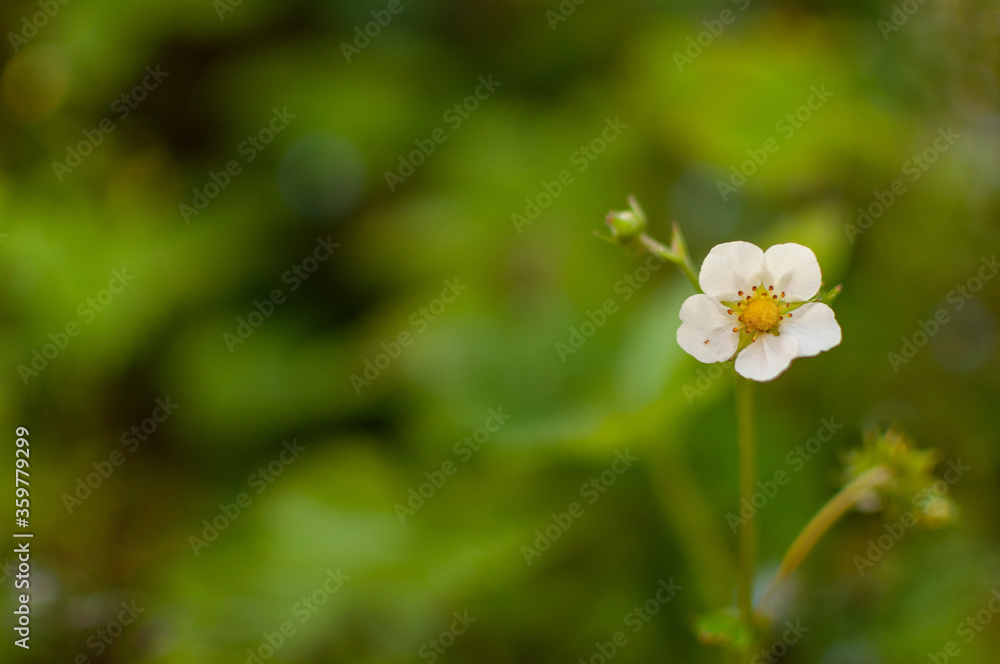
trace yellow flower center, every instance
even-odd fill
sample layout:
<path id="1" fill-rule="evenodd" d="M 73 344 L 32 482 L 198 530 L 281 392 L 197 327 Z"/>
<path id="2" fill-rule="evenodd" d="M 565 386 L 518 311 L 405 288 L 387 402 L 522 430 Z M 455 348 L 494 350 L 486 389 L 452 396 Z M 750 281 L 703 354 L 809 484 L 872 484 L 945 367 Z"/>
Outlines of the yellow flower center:
<path id="1" fill-rule="evenodd" d="M 779 312 L 778 302 L 770 297 L 765 293 L 759 293 L 758 296 L 745 303 L 742 308 L 742 320 L 747 329 L 752 331 L 765 332 L 774 328 L 782 318 Z"/>

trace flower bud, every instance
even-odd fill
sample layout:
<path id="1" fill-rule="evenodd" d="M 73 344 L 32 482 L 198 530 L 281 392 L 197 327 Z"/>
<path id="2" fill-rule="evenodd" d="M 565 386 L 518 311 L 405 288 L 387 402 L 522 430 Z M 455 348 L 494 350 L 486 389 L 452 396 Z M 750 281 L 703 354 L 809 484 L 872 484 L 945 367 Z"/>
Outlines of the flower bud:
<path id="1" fill-rule="evenodd" d="M 954 501 L 946 494 L 948 483 L 938 480 L 932 473 L 941 455 L 935 450 L 922 450 L 915 447 L 911 439 L 897 430 L 889 429 L 888 431 L 868 433 L 862 447 L 848 453 L 845 479 L 850 481 L 866 470 L 880 465 L 891 473 L 892 481 L 873 489 L 879 499 L 874 504 L 889 507 L 894 512 L 910 512 L 917 524 L 928 527 L 939 527 L 955 521 L 959 511 Z"/>
<path id="2" fill-rule="evenodd" d="M 605 221 L 610 230 L 612 239 L 620 244 L 629 244 L 639 239 L 646 229 L 646 220 L 645 215 L 634 196 L 629 196 L 629 209 L 620 211 L 612 211 L 606 216 Z"/>

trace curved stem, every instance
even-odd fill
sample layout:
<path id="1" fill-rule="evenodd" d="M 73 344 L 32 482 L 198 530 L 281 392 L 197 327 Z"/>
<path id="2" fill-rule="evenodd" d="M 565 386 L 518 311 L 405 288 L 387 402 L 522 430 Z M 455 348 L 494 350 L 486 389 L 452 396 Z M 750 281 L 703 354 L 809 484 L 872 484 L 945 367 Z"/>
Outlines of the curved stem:
<path id="1" fill-rule="evenodd" d="M 762 606 L 781 582 L 795 571 L 825 532 L 863 496 L 871 489 L 891 479 L 892 473 L 884 466 L 876 466 L 862 473 L 846 485 L 817 512 L 792 543 L 781 562 L 778 572 L 769 585 L 762 598 L 761 602 Z"/>
<path id="2" fill-rule="evenodd" d="M 736 397 L 741 505 L 744 500 L 748 503 L 752 502 L 755 478 L 754 427 L 753 395 L 751 381 L 737 376 Z M 754 621 L 752 600 L 755 553 L 755 519 L 749 519 L 740 527 L 739 548 L 739 569 L 737 591 L 737 602 L 743 622 L 753 634 L 754 628 Z"/>
<path id="3" fill-rule="evenodd" d="M 698 293 L 702 292 L 697 275 L 691 262 L 690 258 L 686 253 L 686 249 L 681 249 L 682 255 L 675 252 L 665 246 L 661 243 L 645 233 L 640 236 L 641 244 L 645 249 L 654 255 L 662 259 L 673 263 L 678 266 L 691 282 Z"/>

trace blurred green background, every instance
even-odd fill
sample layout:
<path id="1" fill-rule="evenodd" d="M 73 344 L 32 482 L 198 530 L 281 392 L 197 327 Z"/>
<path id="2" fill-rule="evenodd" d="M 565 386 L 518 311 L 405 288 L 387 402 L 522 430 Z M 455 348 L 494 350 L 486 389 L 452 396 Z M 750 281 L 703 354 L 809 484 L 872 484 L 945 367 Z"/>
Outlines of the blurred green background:
<path id="1" fill-rule="evenodd" d="M 950 490 L 963 512 L 955 528 L 908 533 L 860 576 L 855 561 L 884 530 L 884 516 L 853 514 L 827 535 L 790 584 L 778 617 L 809 628 L 781 661 L 855 664 L 932 661 L 953 640 L 960 652 L 937 661 L 993 662 L 1000 639 L 994 622 L 967 642 L 960 625 L 986 608 L 1000 582 L 997 320 L 1000 280 L 958 296 L 1000 245 L 1000 11 L 995 2 L 689 2 L 639 1 L 329 2 L 17 0 L 4 2 L 0 124 L 0 350 L 6 369 L 0 407 L 7 434 L 1 534 L 13 531 L 14 427 L 31 430 L 31 651 L 14 647 L 14 540 L 4 546 L 5 662 L 575 662 L 727 662 L 694 638 L 692 618 L 733 601 L 735 538 L 725 520 L 738 502 L 732 379 L 682 353 L 675 341 L 678 308 L 692 286 L 670 265 L 645 278 L 644 261 L 592 236 L 633 192 L 647 209 L 653 235 L 667 241 L 673 219 L 685 230 L 696 264 L 722 241 L 801 242 L 816 250 L 827 286 L 845 286 L 836 306 L 842 345 L 759 387 L 759 476 L 769 479 L 831 417 L 844 426 L 756 515 L 764 579 L 803 524 L 837 490 L 841 458 L 872 427 L 894 424 L 971 469 Z M 949 315 L 928 340 L 918 334 L 940 308 Z M 652 601 L 663 581 L 681 586 L 665 605 Z M 899 364 L 904 338 L 923 346 Z M 121 602 L 143 609 L 133 621 Z M 635 622 L 643 604 L 657 612 Z M 595 314 L 610 299 L 616 313 Z"/>

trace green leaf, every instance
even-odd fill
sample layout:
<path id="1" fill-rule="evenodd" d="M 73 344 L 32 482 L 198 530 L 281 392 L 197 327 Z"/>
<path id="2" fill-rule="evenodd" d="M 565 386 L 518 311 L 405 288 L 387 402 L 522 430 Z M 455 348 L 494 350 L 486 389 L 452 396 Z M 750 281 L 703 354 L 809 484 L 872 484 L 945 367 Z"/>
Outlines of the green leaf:
<path id="1" fill-rule="evenodd" d="M 702 644 L 722 647 L 739 653 L 754 642 L 754 636 L 752 632 L 741 620 L 738 614 L 729 608 L 717 610 L 696 618 L 695 623 L 695 630 L 697 638 Z"/>

